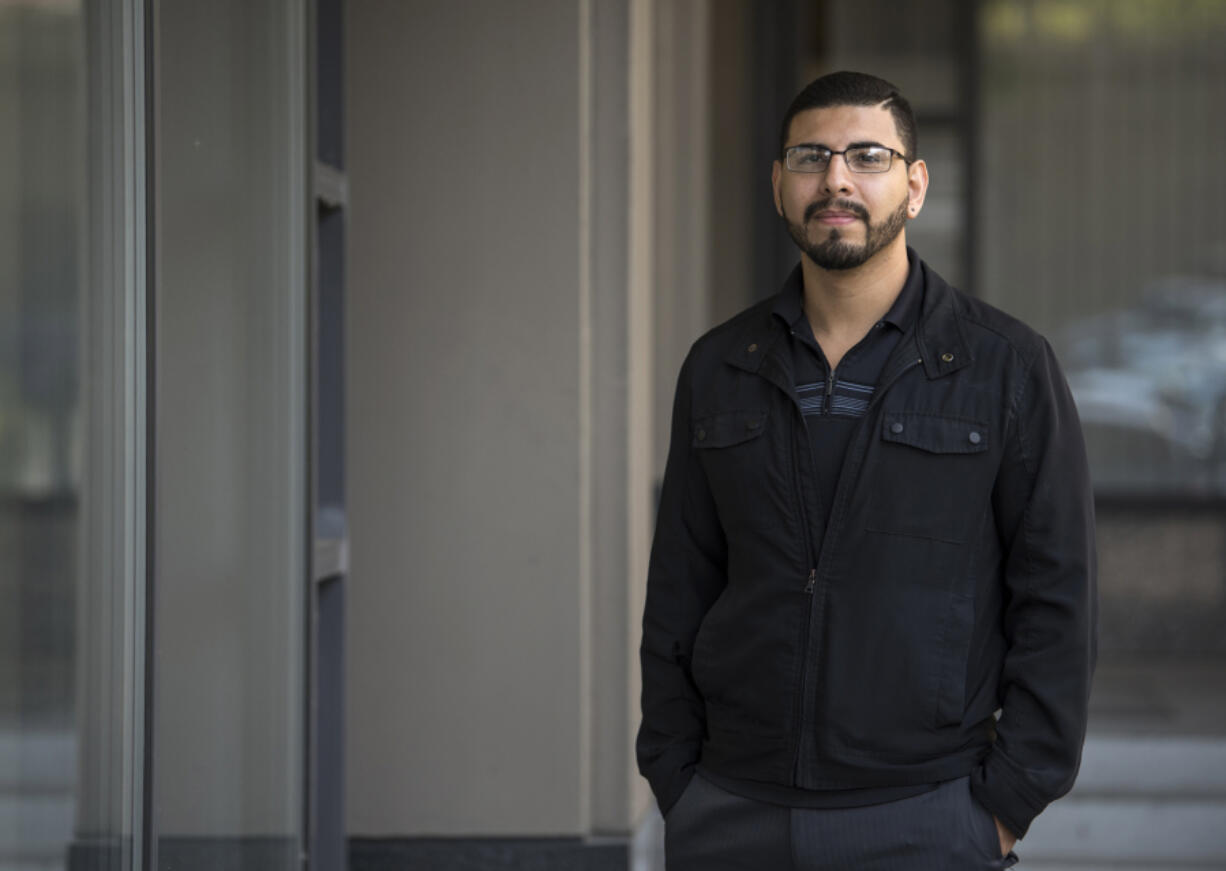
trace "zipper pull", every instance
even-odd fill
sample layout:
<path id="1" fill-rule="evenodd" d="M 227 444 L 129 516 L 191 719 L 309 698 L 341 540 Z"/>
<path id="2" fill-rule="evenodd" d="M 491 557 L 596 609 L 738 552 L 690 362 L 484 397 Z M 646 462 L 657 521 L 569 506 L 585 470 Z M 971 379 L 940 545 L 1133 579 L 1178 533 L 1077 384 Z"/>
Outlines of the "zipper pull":
<path id="1" fill-rule="evenodd" d="M 816 579 L 816 568 L 811 568 L 804 591 L 811 594 L 814 590 Z"/>

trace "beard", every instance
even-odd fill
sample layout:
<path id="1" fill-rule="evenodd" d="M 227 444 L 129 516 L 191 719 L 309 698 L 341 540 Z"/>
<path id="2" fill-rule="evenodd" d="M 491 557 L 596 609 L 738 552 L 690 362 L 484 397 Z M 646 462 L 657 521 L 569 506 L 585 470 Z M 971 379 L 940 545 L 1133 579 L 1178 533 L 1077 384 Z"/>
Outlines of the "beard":
<path id="1" fill-rule="evenodd" d="M 790 236 L 799 249 L 822 269 L 839 271 L 852 269 L 862 265 L 896 238 L 906 224 L 908 201 L 905 196 L 898 208 L 878 224 L 871 224 L 867 210 L 858 203 L 829 199 L 812 203 L 805 210 L 803 223 L 793 222 L 784 211 L 782 216 Z M 823 241 L 814 242 L 809 239 L 806 228 L 809 222 L 819 211 L 835 208 L 853 213 L 866 224 L 865 241 L 860 245 L 845 240 L 841 228 L 831 227 Z"/>

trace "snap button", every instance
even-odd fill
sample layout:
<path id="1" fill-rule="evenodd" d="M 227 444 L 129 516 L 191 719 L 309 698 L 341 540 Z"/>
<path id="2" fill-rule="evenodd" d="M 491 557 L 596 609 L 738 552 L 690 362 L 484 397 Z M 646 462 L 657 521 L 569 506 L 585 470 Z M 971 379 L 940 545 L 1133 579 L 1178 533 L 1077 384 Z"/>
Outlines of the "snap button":
<path id="1" fill-rule="evenodd" d="M 895 434 L 899 434 L 903 432 L 904 428 L 903 423 L 899 422 L 893 422 L 890 427 L 891 432 Z"/>
<path id="2" fill-rule="evenodd" d="M 746 422 L 747 429 L 752 430 L 757 429 L 760 425 L 760 421 L 756 420 L 751 420 Z"/>
<path id="3" fill-rule="evenodd" d="M 696 436 L 699 441 L 704 440 L 706 435 L 705 430 L 706 429 L 700 428 L 696 431 Z"/>
<path id="4" fill-rule="evenodd" d="M 968 437 L 970 442 L 977 445 L 981 442 L 982 438 L 980 433 L 976 431 L 971 431 Z"/>
<path id="5" fill-rule="evenodd" d="M 941 355 L 941 360 L 944 362 L 949 363 L 954 360 L 954 354 L 947 352 Z"/>
<path id="6" fill-rule="evenodd" d="M 750 353 L 755 353 L 759 346 L 755 343 L 751 343 L 746 350 Z"/>

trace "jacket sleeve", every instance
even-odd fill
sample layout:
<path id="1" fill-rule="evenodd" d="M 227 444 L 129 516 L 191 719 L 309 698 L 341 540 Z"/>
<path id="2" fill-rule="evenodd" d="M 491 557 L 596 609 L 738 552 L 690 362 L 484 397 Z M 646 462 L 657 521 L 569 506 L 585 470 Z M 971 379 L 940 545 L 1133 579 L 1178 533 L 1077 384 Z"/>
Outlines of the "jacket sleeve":
<path id="1" fill-rule="evenodd" d="M 1077 774 L 1086 727 L 1091 678 L 1096 658 L 1097 628 L 1096 567 L 1094 506 L 1083 437 L 1071 393 L 1046 340 L 1014 395 L 1002 464 L 992 499 L 1004 553 L 1003 629 L 1007 646 L 1000 682 L 1001 715 L 996 726 L 996 742 L 972 777 L 972 790 L 978 800 L 1020 838 L 1025 835 L 1033 819 L 1051 802 L 1069 791 Z"/>
<path id="2" fill-rule="evenodd" d="M 648 780 L 662 812 L 667 812 L 685 790 L 700 755 L 706 724 L 704 702 L 693 681 L 690 662 L 694 640 L 703 618 L 726 584 L 726 543 L 704 472 L 692 446 L 690 400 L 693 351 L 681 370 L 673 408 L 670 442 L 649 565 L 640 654 L 642 673 L 642 719 L 635 746 L 639 771 Z"/>

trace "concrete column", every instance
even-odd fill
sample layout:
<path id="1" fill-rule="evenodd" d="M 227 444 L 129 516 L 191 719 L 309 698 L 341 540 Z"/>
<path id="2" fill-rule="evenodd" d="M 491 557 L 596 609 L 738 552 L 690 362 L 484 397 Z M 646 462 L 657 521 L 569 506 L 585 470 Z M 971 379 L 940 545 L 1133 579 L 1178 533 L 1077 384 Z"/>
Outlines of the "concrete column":
<path id="1" fill-rule="evenodd" d="M 649 515 L 649 479 L 633 466 L 634 446 L 646 439 L 641 357 L 631 351 L 630 327 L 648 316 L 632 306 L 627 274 L 629 139 L 627 97 L 628 3 L 366 2 L 349 6 L 349 121 L 351 204 L 348 397 L 351 563 L 348 675 L 349 830 L 353 836 L 581 836 L 629 832 L 633 803 L 632 712 L 637 710 L 630 651 L 637 636 L 631 583 Z"/>

